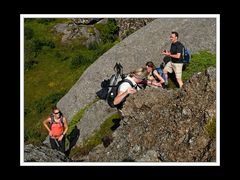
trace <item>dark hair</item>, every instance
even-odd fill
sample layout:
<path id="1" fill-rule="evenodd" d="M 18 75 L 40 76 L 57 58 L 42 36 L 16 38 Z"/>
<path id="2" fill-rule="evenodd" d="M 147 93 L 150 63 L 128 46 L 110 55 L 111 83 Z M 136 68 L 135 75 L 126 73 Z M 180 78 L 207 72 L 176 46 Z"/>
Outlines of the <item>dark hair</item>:
<path id="1" fill-rule="evenodd" d="M 151 68 L 156 69 L 156 68 L 153 62 L 152 61 L 148 61 L 146 64 L 146 66 L 151 67 Z"/>
<path id="2" fill-rule="evenodd" d="M 53 106 L 52 109 L 52 114 L 53 114 L 55 110 L 59 110 L 60 116 L 62 116 L 63 115 L 59 108 L 57 106 Z"/>
<path id="3" fill-rule="evenodd" d="M 175 35 L 178 39 L 178 33 L 174 31 L 170 33 L 175 34 Z"/>

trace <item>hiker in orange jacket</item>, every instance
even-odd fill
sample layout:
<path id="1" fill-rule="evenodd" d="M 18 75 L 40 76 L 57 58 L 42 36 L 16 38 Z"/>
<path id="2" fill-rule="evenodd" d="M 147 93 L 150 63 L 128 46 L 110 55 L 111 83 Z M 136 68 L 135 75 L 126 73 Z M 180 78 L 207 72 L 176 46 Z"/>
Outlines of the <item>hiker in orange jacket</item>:
<path id="1" fill-rule="evenodd" d="M 52 114 L 46 119 L 43 122 L 44 127 L 48 130 L 50 142 L 52 149 L 56 149 L 64 153 L 65 153 L 65 136 L 67 132 L 68 128 L 67 120 L 62 114 L 58 107 L 53 107 L 52 112 Z"/>

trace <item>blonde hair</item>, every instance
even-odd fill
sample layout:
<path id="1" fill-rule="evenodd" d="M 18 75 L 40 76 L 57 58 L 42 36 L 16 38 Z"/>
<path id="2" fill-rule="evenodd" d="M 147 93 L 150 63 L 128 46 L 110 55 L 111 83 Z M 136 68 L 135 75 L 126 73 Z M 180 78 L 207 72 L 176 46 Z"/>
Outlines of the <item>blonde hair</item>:
<path id="1" fill-rule="evenodd" d="M 144 67 L 140 67 L 142 68 L 138 68 L 134 70 L 134 71 L 130 73 L 130 77 L 133 77 L 134 76 L 138 78 L 143 79 L 147 77 L 147 69 Z"/>

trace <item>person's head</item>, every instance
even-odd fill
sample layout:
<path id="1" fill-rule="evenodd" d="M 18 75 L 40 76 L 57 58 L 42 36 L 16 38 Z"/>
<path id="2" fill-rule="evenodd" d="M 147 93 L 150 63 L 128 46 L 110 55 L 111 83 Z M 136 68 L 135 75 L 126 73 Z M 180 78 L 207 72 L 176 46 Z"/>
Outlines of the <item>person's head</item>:
<path id="1" fill-rule="evenodd" d="M 130 73 L 130 78 L 131 76 L 136 83 L 140 83 L 145 79 L 146 79 L 148 72 L 147 74 L 147 69 L 144 67 L 140 67 L 142 68 L 135 69 L 134 71 Z"/>
<path id="2" fill-rule="evenodd" d="M 151 61 L 149 61 L 146 63 L 147 71 L 149 74 L 153 69 L 157 69 L 156 68 L 153 62 Z"/>
<path id="3" fill-rule="evenodd" d="M 172 43 L 174 43 L 178 41 L 178 33 L 174 31 L 172 33 L 171 31 L 170 39 Z"/>
<path id="4" fill-rule="evenodd" d="M 56 117 L 60 117 L 61 115 L 61 111 L 59 109 L 59 107 L 58 109 L 55 105 L 52 109 L 52 114 Z"/>

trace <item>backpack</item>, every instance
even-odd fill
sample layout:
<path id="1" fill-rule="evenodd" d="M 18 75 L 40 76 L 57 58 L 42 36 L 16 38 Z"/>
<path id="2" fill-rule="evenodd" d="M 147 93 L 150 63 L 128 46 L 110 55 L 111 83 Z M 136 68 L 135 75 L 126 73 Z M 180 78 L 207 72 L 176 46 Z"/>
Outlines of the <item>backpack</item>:
<path id="1" fill-rule="evenodd" d="M 188 64 L 190 62 L 191 58 L 191 54 L 189 49 L 184 47 L 183 45 L 182 59 L 182 60 L 184 64 Z"/>
<path id="2" fill-rule="evenodd" d="M 157 67 L 156 69 L 158 73 L 159 73 L 164 80 L 165 82 L 166 80 L 166 78 L 162 68 L 161 67 Z"/>
<path id="3" fill-rule="evenodd" d="M 107 99 L 109 95 L 110 90 L 111 92 L 111 87 L 114 86 L 116 86 L 118 82 L 125 78 L 125 76 L 122 72 L 122 68 L 123 68 L 121 64 L 120 63 L 116 63 L 115 67 L 114 65 L 114 70 L 116 73 L 111 76 L 111 78 L 106 80 L 106 79 L 101 82 L 101 85 L 102 89 L 96 92 L 96 94 L 99 98 L 103 100 L 107 100 Z"/>
<path id="4" fill-rule="evenodd" d="M 124 78 L 127 76 L 124 74 L 123 73 L 123 68 L 121 64 L 120 63 L 116 63 L 115 67 L 114 65 L 114 71 L 117 72 L 113 75 L 111 77 L 109 81 L 109 87 L 107 96 L 106 100 L 109 106 L 113 108 L 116 108 L 120 109 L 125 101 L 127 97 L 123 98 L 122 102 L 115 106 L 113 102 L 118 93 L 118 89 L 120 85 L 124 82 L 128 82 L 132 87 L 134 87 L 133 83 L 129 80 Z"/>
<path id="5" fill-rule="evenodd" d="M 99 98 L 106 101 L 110 107 L 120 109 L 126 99 L 126 96 L 122 101 L 122 102 L 117 105 L 114 105 L 113 102 L 115 98 L 117 95 L 119 86 L 124 82 L 128 82 L 133 88 L 134 86 L 130 80 L 126 79 L 125 80 L 126 76 L 127 75 L 123 74 L 123 68 L 121 64 L 120 63 L 116 63 L 114 67 L 115 74 L 112 75 L 111 78 L 106 80 L 102 81 L 101 85 L 102 89 L 97 92 L 96 93 Z"/>
<path id="6" fill-rule="evenodd" d="M 191 54 L 189 49 L 184 47 L 183 45 L 182 59 L 183 65 L 182 69 L 183 71 L 186 70 L 186 69 L 190 62 L 191 58 Z"/>

